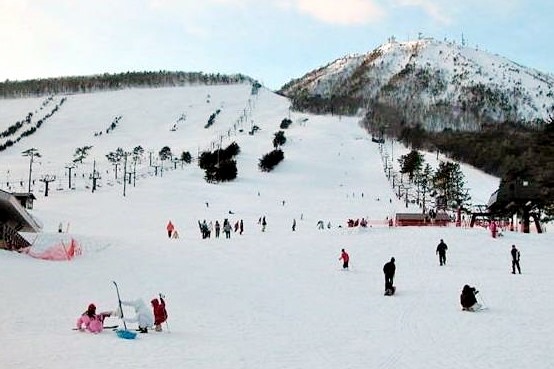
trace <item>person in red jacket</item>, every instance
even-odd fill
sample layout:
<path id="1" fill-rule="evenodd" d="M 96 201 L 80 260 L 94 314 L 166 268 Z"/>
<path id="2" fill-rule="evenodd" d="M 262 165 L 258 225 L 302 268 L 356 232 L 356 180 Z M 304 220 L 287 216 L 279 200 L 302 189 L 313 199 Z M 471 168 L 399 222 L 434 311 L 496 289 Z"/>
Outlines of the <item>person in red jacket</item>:
<path id="1" fill-rule="evenodd" d="M 159 297 L 159 301 L 156 297 L 151 302 L 153 309 L 154 317 L 154 321 L 155 331 L 160 332 L 162 331 L 162 323 L 166 321 L 168 316 L 165 307 L 165 302 L 162 295 L 160 293 Z"/>
<path id="2" fill-rule="evenodd" d="M 171 221 L 169 221 L 166 227 L 166 229 L 168 233 L 168 238 L 171 238 L 173 232 L 175 228 Z"/>
<path id="3" fill-rule="evenodd" d="M 349 263 L 349 256 L 345 249 L 342 249 L 341 252 L 341 257 L 338 259 L 343 261 L 343 269 L 348 269 Z"/>

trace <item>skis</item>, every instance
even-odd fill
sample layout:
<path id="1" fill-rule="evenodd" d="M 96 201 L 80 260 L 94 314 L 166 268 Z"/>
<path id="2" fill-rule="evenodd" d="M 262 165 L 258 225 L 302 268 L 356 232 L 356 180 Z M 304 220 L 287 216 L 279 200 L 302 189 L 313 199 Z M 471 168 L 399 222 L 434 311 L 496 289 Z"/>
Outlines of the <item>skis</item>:
<path id="1" fill-rule="evenodd" d="M 116 329 L 120 326 L 116 325 L 111 325 L 113 326 L 103 326 L 103 329 Z M 72 328 L 72 330 L 80 331 L 79 330 L 85 331 L 85 329 Z"/>

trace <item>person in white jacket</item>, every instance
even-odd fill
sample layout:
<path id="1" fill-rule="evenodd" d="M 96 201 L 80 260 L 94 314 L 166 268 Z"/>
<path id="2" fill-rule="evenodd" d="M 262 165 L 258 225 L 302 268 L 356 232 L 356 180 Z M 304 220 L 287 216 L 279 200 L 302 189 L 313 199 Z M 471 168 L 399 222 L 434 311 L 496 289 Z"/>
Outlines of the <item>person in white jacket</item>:
<path id="1" fill-rule="evenodd" d="M 121 301 L 121 305 L 129 306 L 133 307 L 135 311 L 135 316 L 130 318 L 128 317 L 124 317 L 123 320 L 129 323 L 138 322 L 138 329 L 140 333 L 148 333 L 148 327 L 152 327 L 154 324 L 154 317 L 151 309 L 145 304 L 141 298 L 131 301 Z"/>

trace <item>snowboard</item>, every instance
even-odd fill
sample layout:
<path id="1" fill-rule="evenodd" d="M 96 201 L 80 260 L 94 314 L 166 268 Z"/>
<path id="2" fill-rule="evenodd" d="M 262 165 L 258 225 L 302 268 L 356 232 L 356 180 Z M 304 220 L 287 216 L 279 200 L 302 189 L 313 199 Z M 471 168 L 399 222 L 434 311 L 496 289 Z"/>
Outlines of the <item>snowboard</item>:
<path id="1" fill-rule="evenodd" d="M 395 286 L 394 286 L 390 288 L 385 290 L 385 291 L 384 295 L 387 296 L 391 296 L 395 294 L 396 288 Z"/>

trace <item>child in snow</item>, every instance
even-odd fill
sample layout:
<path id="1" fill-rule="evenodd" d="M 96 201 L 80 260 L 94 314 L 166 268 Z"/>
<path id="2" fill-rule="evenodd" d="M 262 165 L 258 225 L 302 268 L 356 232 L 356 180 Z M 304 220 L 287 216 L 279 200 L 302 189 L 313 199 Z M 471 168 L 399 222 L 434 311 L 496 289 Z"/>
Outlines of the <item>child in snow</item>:
<path id="1" fill-rule="evenodd" d="M 140 333 L 148 333 L 148 327 L 152 327 L 154 323 L 154 317 L 152 313 L 143 300 L 139 298 L 139 299 L 131 301 L 121 301 L 121 305 L 129 306 L 133 307 L 135 311 L 135 317 L 131 318 L 126 317 L 122 318 L 125 322 L 131 323 L 134 322 L 138 322 L 138 329 Z"/>
<path id="2" fill-rule="evenodd" d="M 160 293 L 159 297 L 159 301 L 156 297 L 151 302 L 153 308 L 154 320 L 155 331 L 160 332 L 162 331 L 162 323 L 167 320 L 167 312 L 165 308 L 165 302 L 162 295 Z"/>
<path id="3" fill-rule="evenodd" d="M 87 330 L 92 333 L 100 333 L 103 329 L 103 322 L 105 318 L 113 314 L 110 312 L 103 312 L 99 314 L 96 314 L 96 307 L 92 302 L 88 307 L 86 311 L 79 317 L 76 323 L 76 328 L 81 331 Z"/>
<path id="4" fill-rule="evenodd" d="M 462 310 L 470 311 L 474 311 L 478 310 L 482 306 L 477 302 L 476 295 L 478 292 L 475 287 L 470 287 L 469 285 L 465 285 L 460 296 L 460 302 L 462 306 Z"/>

